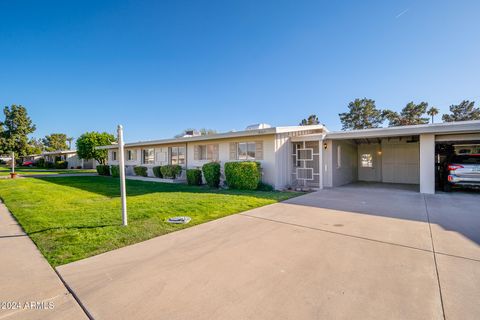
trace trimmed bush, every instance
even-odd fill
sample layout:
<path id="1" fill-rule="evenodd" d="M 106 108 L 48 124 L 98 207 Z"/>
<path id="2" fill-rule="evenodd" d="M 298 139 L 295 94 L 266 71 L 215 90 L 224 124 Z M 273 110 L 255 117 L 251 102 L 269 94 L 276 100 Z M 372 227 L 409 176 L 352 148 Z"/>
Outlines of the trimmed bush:
<path id="1" fill-rule="evenodd" d="M 154 174 L 155 177 L 159 178 L 163 178 L 163 176 L 161 172 L 161 166 L 155 166 L 157 167 L 153 167 L 152 170 Z"/>
<path id="2" fill-rule="evenodd" d="M 148 168 L 143 166 L 136 166 L 133 168 L 134 170 L 135 175 L 140 176 L 147 177 L 148 175 L 147 170 L 148 172 Z"/>
<path id="3" fill-rule="evenodd" d="M 40 168 L 46 167 L 45 166 L 45 160 L 44 158 L 40 158 L 36 161 L 35 165 Z"/>
<path id="4" fill-rule="evenodd" d="M 97 172 L 99 175 L 108 176 L 110 175 L 110 166 L 106 165 L 97 165 L 96 168 Z"/>
<path id="5" fill-rule="evenodd" d="M 205 179 L 208 186 L 214 188 L 218 188 L 220 183 L 220 179 L 221 173 L 220 163 L 216 162 L 209 162 L 211 163 L 207 163 L 202 166 L 203 175 Z"/>
<path id="6" fill-rule="evenodd" d="M 274 187 L 268 184 L 261 182 L 260 182 L 257 188 L 257 190 L 262 191 L 273 191 L 275 190 Z"/>
<path id="7" fill-rule="evenodd" d="M 201 185 L 202 183 L 202 171 L 199 169 L 187 169 L 186 173 L 188 186 L 189 185 Z"/>
<path id="8" fill-rule="evenodd" d="M 110 168 L 110 172 L 112 177 L 118 177 L 120 176 L 119 172 L 120 174 L 119 166 L 117 165 L 112 165 Z"/>
<path id="9" fill-rule="evenodd" d="M 180 165 L 164 165 L 166 166 L 161 166 L 161 173 L 164 178 L 169 178 L 174 179 L 179 175 L 181 174 L 182 169 Z"/>
<path id="10" fill-rule="evenodd" d="M 67 169 L 68 167 L 68 162 L 66 161 L 56 161 L 55 164 L 55 168 L 58 169 Z"/>
<path id="11" fill-rule="evenodd" d="M 234 189 L 254 190 L 258 187 L 261 180 L 261 170 L 260 163 L 256 162 L 247 161 L 243 162 L 229 162 L 225 163 L 225 176 L 228 187 Z"/>
<path id="12" fill-rule="evenodd" d="M 55 167 L 55 163 L 47 161 L 44 166 L 46 169 L 54 169 Z"/>

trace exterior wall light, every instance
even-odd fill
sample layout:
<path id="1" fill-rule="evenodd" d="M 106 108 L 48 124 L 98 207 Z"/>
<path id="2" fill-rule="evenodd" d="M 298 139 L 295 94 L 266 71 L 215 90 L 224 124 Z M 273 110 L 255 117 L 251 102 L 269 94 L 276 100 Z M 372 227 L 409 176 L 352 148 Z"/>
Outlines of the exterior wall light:
<path id="1" fill-rule="evenodd" d="M 323 146 L 326 151 L 327 148 L 327 143 L 324 143 Z"/>

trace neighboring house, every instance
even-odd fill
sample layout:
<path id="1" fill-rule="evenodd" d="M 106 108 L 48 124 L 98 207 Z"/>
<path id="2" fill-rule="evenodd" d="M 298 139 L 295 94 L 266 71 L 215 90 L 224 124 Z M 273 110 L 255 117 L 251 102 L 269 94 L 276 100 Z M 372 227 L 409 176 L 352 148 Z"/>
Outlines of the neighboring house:
<path id="1" fill-rule="evenodd" d="M 140 165 L 148 167 L 148 176 L 153 176 L 152 167 L 169 164 L 178 164 L 185 168 L 197 168 L 210 161 L 219 161 L 222 165 L 229 161 L 259 161 L 263 169 L 262 180 L 277 189 L 298 186 L 312 188 L 336 187 L 357 181 L 366 181 L 387 183 L 418 184 L 422 193 L 435 193 L 435 168 L 440 158 L 439 145 L 471 145 L 480 144 L 480 121 L 457 122 L 334 132 L 329 132 L 323 125 L 282 127 L 258 129 L 253 126 L 244 131 L 190 137 L 130 143 L 125 144 L 127 174 L 133 174 L 133 167 Z M 118 145 L 99 147 L 108 150 L 108 165 L 118 164 Z"/>
<path id="2" fill-rule="evenodd" d="M 73 168 L 92 169 L 96 167 L 96 161 L 92 159 L 87 160 L 79 158 L 77 154 L 76 150 L 61 150 L 59 151 L 43 152 L 42 155 L 45 159 L 45 161 L 54 162 L 58 160 L 63 161 L 68 161 L 68 168 Z"/>
<path id="3" fill-rule="evenodd" d="M 68 161 L 68 168 L 73 169 L 77 168 L 88 169 L 92 169 L 96 167 L 96 161 L 92 159 L 87 160 L 81 159 L 78 156 L 76 150 L 60 150 L 58 151 L 44 152 L 41 154 L 29 155 L 21 157 L 22 162 L 29 161 L 37 162 L 40 158 L 44 158 L 46 162 L 54 162 L 58 160 L 61 161 Z"/>

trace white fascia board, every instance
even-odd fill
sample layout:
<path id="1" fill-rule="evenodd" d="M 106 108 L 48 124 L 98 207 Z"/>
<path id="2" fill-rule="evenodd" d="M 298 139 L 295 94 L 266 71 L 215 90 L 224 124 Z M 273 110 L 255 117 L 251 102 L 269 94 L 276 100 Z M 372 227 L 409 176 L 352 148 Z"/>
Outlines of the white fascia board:
<path id="1" fill-rule="evenodd" d="M 379 128 L 347 131 L 333 132 L 327 133 L 326 138 L 329 139 L 346 139 L 386 137 L 404 136 L 424 134 L 426 133 L 439 134 L 450 134 L 472 132 L 480 132 L 480 123 L 479 119 L 474 121 L 469 121 L 419 125 L 383 128 Z"/>
<path id="2" fill-rule="evenodd" d="M 125 148 L 134 147 L 157 145 L 167 144 L 182 143 L 204 141 L 224 139 L 235 138 L 247 137 L 254 136 L 275 134 L 280 133 L 284 133 L 307 130 L 323 129 L 325 127 L 321 125 L 313 125 L 308 127 L 304 126 L 277 127 L 253 130 L 247 130 L 243 131 L 214 134 L 202 136 L 186 137 L 167 139 L 133 142 L 135 143 L 126 143 Z M 98 149 L 117 149 L 119 145 L 111 145 L 107 146 L 96 147 Z"/>

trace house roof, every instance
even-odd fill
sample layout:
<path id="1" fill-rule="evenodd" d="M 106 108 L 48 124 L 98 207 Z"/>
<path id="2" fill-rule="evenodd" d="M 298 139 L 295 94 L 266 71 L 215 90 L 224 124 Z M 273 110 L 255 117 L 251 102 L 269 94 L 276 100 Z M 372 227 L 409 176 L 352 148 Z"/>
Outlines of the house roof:
<path id="1" fill-rule="evenodd" d="M 75 150 L 58 150 L 56 151 L 44 152 L 40 155 L 49 155 L 66 154 L 70 154 L 78 152 Z"/>
<path id="2" fill-rule="evenodd" d="M 322 125 L 313 125 L 309 126 L 296 126 L 276 127 L 261 129 L 247 130 L 222 133 L 199 136 L 185 137 L 158 140 L 142 141 L 130 143 L 126 143 L 125 147 L 145 146 L 154 145 L 178 143 L 200 141 L 205 141 L 223 139 L 245 137 L 263 135 L 292 132 L 306 130 L 317 130 L 322 129 L 326 132 L 326 128 Z M 112 145 L 97 147 L 97 149 L 113 149 L 119 147 L 115 144 Z"/>
<path id="3" fill-rule="evenodd" d="M 395 137 L 396 136 L 410 136 L 428 133 L 441 134 L 450 134 L 472 132 L 480 132 L 480 120 L 475 120 L 471 121 L 467 121 L 429 124 L 382 128 L 365 129 L 357 130 L 345 131 L 327 132 L 325 139 L 347 139 L 370 138 Z"/>

